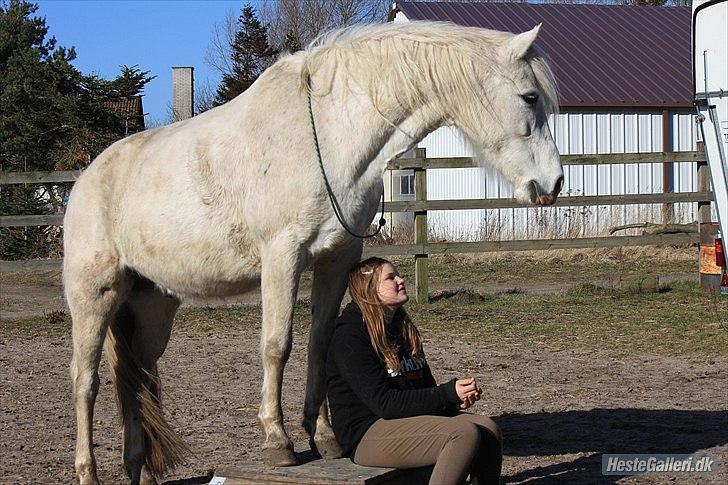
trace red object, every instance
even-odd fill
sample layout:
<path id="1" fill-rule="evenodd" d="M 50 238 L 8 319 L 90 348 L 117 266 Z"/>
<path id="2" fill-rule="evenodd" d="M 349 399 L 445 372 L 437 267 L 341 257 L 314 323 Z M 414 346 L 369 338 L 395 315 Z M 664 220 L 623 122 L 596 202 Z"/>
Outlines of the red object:
<path id="1" fill-rule="evenodd" d="M 715 238 L 715 251 L 716 265 L 725 269 L 726 265 L 725 252 L 721 238 Z M 725 272 L 724 274 L 724 282 L 725 280 Z"/>

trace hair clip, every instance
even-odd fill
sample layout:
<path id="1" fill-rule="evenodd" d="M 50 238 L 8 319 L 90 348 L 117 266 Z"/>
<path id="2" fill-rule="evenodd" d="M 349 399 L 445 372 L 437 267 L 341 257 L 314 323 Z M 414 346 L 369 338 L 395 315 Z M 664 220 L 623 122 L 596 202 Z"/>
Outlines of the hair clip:
<path id="1" fill-rule="evenodd" d="M 369 275 L 373 273 L 374 270 L 373 269 L 366 271 L 362 270 L 361 273 L 361 274 L 365 275 Z"/>

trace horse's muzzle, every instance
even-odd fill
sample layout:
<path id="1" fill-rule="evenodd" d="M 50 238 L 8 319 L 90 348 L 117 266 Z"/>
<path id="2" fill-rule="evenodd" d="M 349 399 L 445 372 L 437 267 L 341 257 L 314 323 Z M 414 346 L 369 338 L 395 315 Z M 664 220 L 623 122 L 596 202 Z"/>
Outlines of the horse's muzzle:
<path id="1" fill-rule="evenodd" d="M 556 182 L 553 190 L 549 193 L 543 190 L 535 180 L 531 180 L 529 187 L 531 202 L 540 206 L 549 205 L 553 205 L 562 189 L 563 188 L 564 180 L 563 176 L 560 176 Z"/>

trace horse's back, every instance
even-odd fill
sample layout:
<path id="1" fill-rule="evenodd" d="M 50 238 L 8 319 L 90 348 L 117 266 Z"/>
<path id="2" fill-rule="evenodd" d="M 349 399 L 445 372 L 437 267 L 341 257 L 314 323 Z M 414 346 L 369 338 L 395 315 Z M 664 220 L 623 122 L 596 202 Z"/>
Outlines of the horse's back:
<path id="1" fill-rule="evenodd" d="M 188 120 L 134 135 L 113 144 L 96 159 L 84 173 L 74 189 L 67 214 L 69 229 L 68 246 L 76 245 L 83 250 L 90 233 L 119 257 L 119 264 L 133 269 L 158 284 L 181 294 L 236 294 L 260 276 L 261 250 L 275 238 L 286 237 L 316 248 L 330 245 L 322 242 L 311 242 L 320 229 L 320 220 L 327 216 L 327 207 L 320 204 L 322 186 L 315 163 L 301 165 L 312 150 L 307 136 L 309 126 L 305 106 L 297 107 L 284 98 L 298 87 L 291 63 L 301 63 L 295 57 L 267 72 L 239 98 Z M 325 234 L 314 238 L 329 240 L 327 228 Z"/>
<path id="2" fill-rule="evenodd" d="M 181 295 L 236 294 L 248 289 L 258 281 L 259 261 L 256 249 L 248 236 L 247 228 L 237 224 L 239 245 L 231 244 L 231 224 L 215 213 L 222 201 L 206 200 L 205 177 L 204 163 L 207 147 L 199 131 L 203 120 L 191 120 L 130 136 L 113 144 L 98 156 L 78 180 L 72 192 L 66 214 L 66 267 L 88 265 L 91 259 L 108 258 L 115 260 L 118 268 L 129 268 L 149 278 L 159 285 Z"/>

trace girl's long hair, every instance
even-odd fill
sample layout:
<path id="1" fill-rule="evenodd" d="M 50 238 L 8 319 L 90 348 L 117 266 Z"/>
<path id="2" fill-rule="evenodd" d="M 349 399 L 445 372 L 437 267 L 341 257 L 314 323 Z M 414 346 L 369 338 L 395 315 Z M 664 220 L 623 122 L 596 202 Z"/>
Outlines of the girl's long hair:
<path id="1" fill-rule="evenodd" d="M 392 330 L 396 333 L 388 335 L 385 319 L 385 306 L 379 297 L 377 290 L 383 265 L 391 262 L 381 258 L 373 257 L 361 262 L 349 271 L 348 289 L 353 302 L 357 304 L 360 309 L 371 340 L 372 346 L 385 363 L 388 369 L 399 372 L 400 364 L 398 354 L 400 349 L 415 360 L 424 360 L 424 356 L 420 334 L 403 307 L 397 309 L 392 322 Z M 396 339 L 394 343 L 390 341 L 390 335 Z"/>

